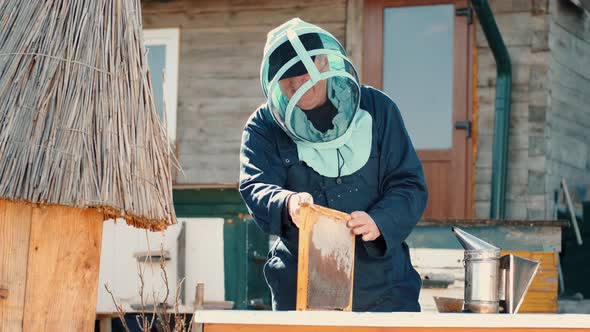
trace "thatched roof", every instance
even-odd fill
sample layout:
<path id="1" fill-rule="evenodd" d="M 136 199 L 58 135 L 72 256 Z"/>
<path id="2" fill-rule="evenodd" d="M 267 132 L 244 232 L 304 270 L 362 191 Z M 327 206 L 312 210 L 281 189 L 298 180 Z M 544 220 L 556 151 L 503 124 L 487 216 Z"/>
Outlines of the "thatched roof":
<path id="1" fill-rule="evenodd" d="M 141 37 L 141 9 L 139 0 L 65 0 L 43 1 L 0 0 L 0 198 L 32 202 L 64 205 L 82 208 L 95 207 L 103 209 L 108 217 L 121 217 L 134 226 L 160 230 L 175 221 L 172 199 L 170 164 L 171 150 L 165 129 L 158 119 L 148 73 L 147 60 Z"/>

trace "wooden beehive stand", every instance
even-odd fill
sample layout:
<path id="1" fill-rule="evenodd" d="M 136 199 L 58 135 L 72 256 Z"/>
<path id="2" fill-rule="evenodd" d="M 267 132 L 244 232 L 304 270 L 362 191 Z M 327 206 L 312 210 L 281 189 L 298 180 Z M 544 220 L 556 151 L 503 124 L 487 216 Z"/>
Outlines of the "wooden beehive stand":
<path id="1" fill-rule="evenodd" d="M 7 296 L 0 300 L 0 331 L 91 331 L 94 327 L 95 313 L 102 232 L 103 214 L 95 209 L 80 209 L 55 205 L 43 206 L 26 203 L 0 200 L 0 275 L 1 287 L 7 289 Z"/>
<path id="2" fill-rule="evenodd" d="M 351 217 L 345 213 L 312 204 L 303 206 L 300 211 L 299 242 L 297 288 L 297 301 L 296 308 L 301 311 L 310 310 L 335 310 L 352 311 L 352 304 L 354 269 L 355 237 L 346 224 Z"/>
<path id="3" fill-rule="evenodd" d="M 103 220 L 110 218 L 123 218 L 129 225 L 162 231 L 175 220 L 172 198 L 170 146 L 166 132 L 157 115 L 142 39 L 140 0 L 71 0 L 37 1 L 4 0 L 0 6 L 0 142 L 0 331 L 76 331 L 94 331 Z"/>

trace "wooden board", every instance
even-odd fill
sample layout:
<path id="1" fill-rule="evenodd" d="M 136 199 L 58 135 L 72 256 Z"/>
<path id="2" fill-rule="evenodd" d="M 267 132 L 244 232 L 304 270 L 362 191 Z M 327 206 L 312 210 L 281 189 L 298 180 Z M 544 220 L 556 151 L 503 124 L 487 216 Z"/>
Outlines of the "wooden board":
<path id="1" fill-rule="evenodd" d="M 101 244 L 103 214 L 95 209 L 84 210 L 61 206 L 37 206 L 32 209 L 26 280 L 26 293 L 24 297 L 24 315 L 22 324 L 25 331 L 93 331 L 96 311 L 98 278 Z"/>
<path id="2" fill-rule="evenodd" d="M 0 331 L 8 331 L 17 332 L 22 331 L 22 323 L 24 308 L 25 287 L 28 255 L 28 245 L 31 222 L 32 206 L 28 204 L 11 202 L 4 200 L 0 200 L 0 288 L 6 289 L 7 294 L 6 298 L 0 298 Z"/>
<path id="3" fill-rule="evenodd" d="M 301 209 L 301 222 L 299 231 L 299 245 L 297 291 L 297 310 L 337 310 L 350 311 L 352 308 L 355 238 L 345 223 L 351 218 L 348 214 L 315 205 L 309 205 Z"/>
<path id="4" fill-rule="evenodd" d="M 60 206 L 41 206 L 25 203 L 0 200 L 0 288 L 6 289 L 7 297 L 0 299 L 0 331 L 93 331 L 94 324 L 103 214 L 93 209 L 82 210 Z"/>

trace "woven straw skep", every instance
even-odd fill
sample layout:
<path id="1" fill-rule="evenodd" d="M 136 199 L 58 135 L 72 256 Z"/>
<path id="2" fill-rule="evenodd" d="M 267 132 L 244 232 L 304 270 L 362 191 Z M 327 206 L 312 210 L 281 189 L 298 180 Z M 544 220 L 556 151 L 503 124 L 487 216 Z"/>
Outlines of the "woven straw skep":
<path id="1" fill-rule="evenodd" d="M 171 150 L 166 131 L 156 112 L 142 36 L 140 0 L 66 0 L 42 1 L 0 0 L 0 198 L 35 203 L 59 204 L 81 208 L 93 207 L 103 209 L 107 217 L 121 217 L 136 227 L 160 230 L 175 222 L 172 198 L 171 171 Z"/>

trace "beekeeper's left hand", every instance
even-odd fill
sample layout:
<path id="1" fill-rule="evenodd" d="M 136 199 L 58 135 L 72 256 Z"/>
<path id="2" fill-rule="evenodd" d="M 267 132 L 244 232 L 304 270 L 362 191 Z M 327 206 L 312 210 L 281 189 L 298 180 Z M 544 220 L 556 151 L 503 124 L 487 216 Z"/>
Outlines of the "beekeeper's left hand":
<path id="1" fill-rule="evenodd" d="M 347 225 L 352 231 L 356 235 L 362 235 L 362 241 L 372 241 L 376 239 L 381 235 L 380 231 L 378 227 L 370 215 L 363 211 L 356 211 L 351 213 L 351 220 L 348 221 Z"/>

